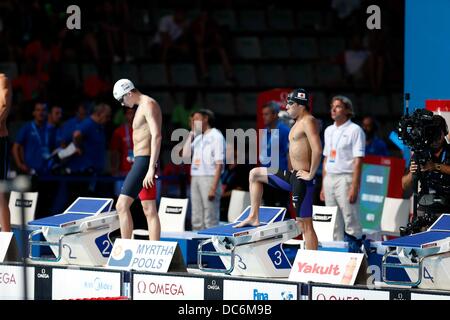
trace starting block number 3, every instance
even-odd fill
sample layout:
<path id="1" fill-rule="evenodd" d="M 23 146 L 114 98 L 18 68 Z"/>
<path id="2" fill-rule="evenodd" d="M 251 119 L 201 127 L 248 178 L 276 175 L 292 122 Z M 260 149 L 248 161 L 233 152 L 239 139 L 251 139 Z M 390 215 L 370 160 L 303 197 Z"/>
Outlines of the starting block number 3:
<path id="1" fill-rule="evenodd" d="M 291 268 L 290 262 L 289 261 L 284 253 L 283 249 L 281 248 L 281 244 L 278 244 L 268 250 L 268 254 L 270 258 L 276 269 L 284 269 Z"/>
<path id="2" fill-rule="evenodd" d="M 246 270 L 247 268 L 247 267 L 242 258 L 240 255 L 236 254 L 237 262 L 238 267 L 242 270 Z"/>

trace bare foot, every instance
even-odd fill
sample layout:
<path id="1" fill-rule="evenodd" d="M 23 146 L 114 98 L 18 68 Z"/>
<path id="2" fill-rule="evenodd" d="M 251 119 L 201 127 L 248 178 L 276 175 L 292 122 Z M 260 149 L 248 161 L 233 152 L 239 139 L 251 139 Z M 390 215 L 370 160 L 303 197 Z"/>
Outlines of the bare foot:
<path id="1" fill-rule="evenodd" d="M 259 219 L 254 219 L 248 218 L 238 224 L 232 227 L 235 228 L 240 228 L 248 226 L 259 226 Z"/>

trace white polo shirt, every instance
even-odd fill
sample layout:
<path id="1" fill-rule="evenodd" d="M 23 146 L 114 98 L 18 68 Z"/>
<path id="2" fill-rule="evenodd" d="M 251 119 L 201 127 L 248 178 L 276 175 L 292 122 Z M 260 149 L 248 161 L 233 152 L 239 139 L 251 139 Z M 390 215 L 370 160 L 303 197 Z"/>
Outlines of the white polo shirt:
<path id="1" fill-rule="evenodd" d="M 224 163 L 225 159 L 225 141 L 224 137 L 220 131 L 212 127 L 207 133 L 196 136 L 191 145 L 193 151 L 193 155 L 191 167 L 191 176 L 215 176 L 215 167 L 216 163 Z"/>
<path id="2" fill-rule="evenodd" d="M 357 157 L 365 157 L 365 134 L 361 127 L 354 123 L 350 119 L 338 127 L 334 124 L 327 127 L 324 133 L 324 144 L 323 155 L 327 157 L 326 167 L 325 168 L 327 173 L 336 174 L 349 173 L 353 173 L 353 160 Z"/>

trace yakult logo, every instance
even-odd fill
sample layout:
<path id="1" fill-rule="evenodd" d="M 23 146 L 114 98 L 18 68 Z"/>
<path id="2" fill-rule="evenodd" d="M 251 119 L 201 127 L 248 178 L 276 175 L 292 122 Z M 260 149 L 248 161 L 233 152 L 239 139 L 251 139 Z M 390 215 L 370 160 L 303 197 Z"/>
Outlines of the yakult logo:
<path id="1" fill-rule="evenodd" d="M 313 265 L 306 262 L 305 263 L 299 262 L 298 263 L 298 272 L 301 273 L 321 274 L 322 275 L 340 275 L 339 265 L 332 264 L 327 266 L 322 266 L 315 263 Z"/>

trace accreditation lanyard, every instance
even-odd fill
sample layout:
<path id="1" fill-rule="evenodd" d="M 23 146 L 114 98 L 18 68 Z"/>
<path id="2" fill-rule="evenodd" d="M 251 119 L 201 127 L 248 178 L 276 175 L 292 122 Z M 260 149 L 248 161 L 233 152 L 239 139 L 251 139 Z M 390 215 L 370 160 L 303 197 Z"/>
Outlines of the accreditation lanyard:
<path id="1" fill-rule="evenodd" d="M 331 150 L 329 160 L 330 163 L 334 163 L 336 161 L 337 153 L 337 149 L 340 141 L 346 130 L 344 129 L 342 129 L 342 131 L 337 140 L 336 145 L 334 145 L 333 141 L 334 139 L 332 134 L 331 139 Z"/>
<path id="2" fill-rule="evenodd" d="M 38 140 L 38 142 L 41 148 L 41 154 L 43 158 L 48 158 L 50 154 L 49 149 L 49 145 L 48 128 L 45 124 L 44 127 L 44 136 L 45 144 L 42 143 L 42 140 L 38 130 L 34 121 L 32 123 L 32 128 Z"/>
<path id="3" fill-rule="evenodd" d="M 448 150 L 444 150 L 440 158 L 440 163 L 444 163 L 444 162 L 446 158 L 446 151 Z"/>

